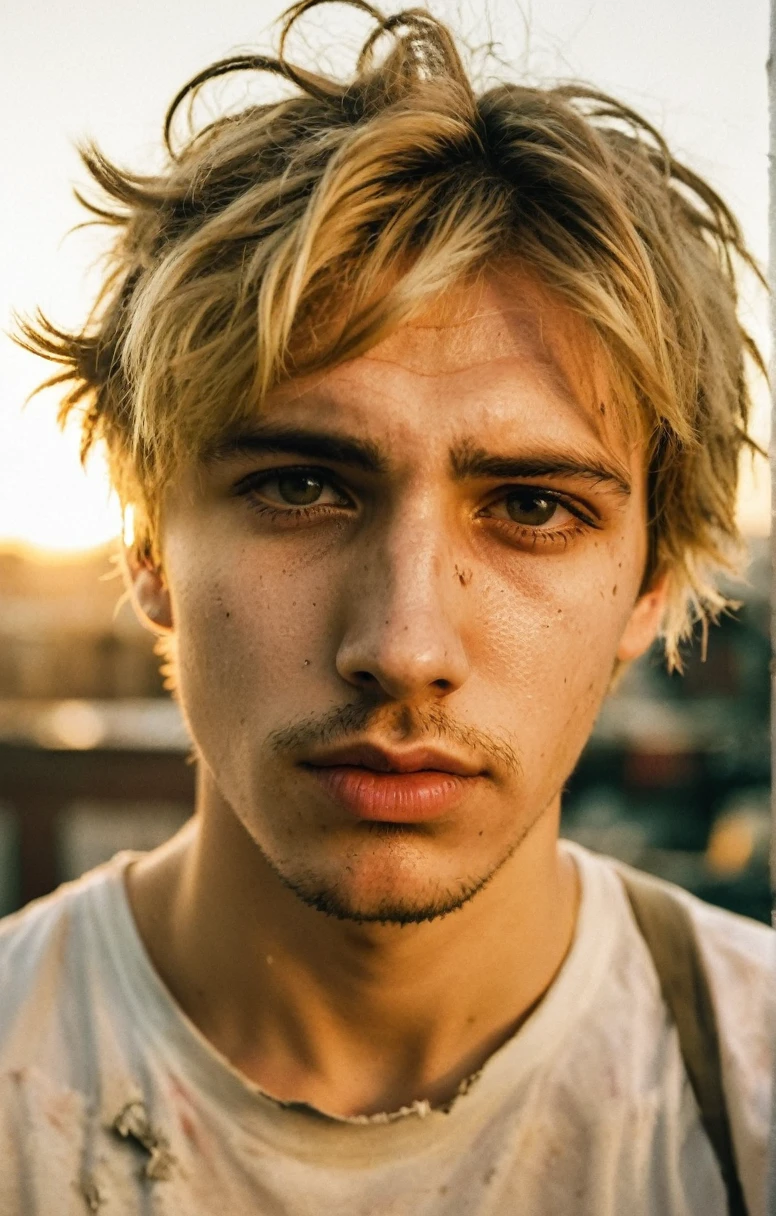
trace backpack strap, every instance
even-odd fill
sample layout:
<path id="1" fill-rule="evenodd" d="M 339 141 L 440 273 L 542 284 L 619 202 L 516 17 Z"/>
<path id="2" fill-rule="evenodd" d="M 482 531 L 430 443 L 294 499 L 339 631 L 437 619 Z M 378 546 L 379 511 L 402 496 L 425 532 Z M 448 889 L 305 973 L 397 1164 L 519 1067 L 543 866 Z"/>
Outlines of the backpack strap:
<path id="1" fill-rule="evenodd" d="M 746 1216 L 747 1209 L 736 1165 L 723 1087 L 718 1029 L 709 983 L 689 912 L 681 899 L 673 893 L 669 884 L 619 864 L 617 869 L 626 891 L 637 924 L 653 959 L 664 999 L 677 1028 L 682 1057 L 698 1106 L 702 1123 L 717 1157 L 727 1192 L 730 1216 Z"/>

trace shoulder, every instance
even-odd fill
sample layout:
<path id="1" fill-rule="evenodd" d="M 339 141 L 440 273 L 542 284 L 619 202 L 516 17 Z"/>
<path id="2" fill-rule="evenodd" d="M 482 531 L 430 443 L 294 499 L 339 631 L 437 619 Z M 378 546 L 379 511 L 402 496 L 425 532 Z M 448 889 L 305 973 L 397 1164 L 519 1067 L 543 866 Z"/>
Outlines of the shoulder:
<path id="1" fill-rule="evenodd" d="M 746 1074 L 754 1087 L 759 1089 L 765 1103 L 776 1035 L 776 1002 L 776 932 L 768 925 L 708 903 L 673 885 L 666 883 L 666 888 L 686 908 L 708 980 L 717 1019 L 723 1053 L 723 1062 L 727 1063 L 731 1073 Z"/>
<path id="2" fill-rule="evenodd" d="M 771 1085 L 776 1035 L 776 933 L 767 925 L 711 905 L 692 896 L 682 893 L 693 923 L 711 990 L 718 1022 L 724 1065 L 732 1084 L 736 1076 L 749 1091 L 763 1121 L 769 1118 Z"/>
<path id="3" fill-rule="evenodd" d="M 719 908 L 683 893 L 678 897 L 684 900 L 691 917 L 711 990 L 718 1025 L 723 1082 L 729 1112 L 736 1155 L 743 1181 L 751 1180 L 751 1195 L 764 1193 L 773 1098 L 776 1038 L 776 932 L 767 925 Z"/>
<path id="4" fill-rule="evenodd" d="M 687 916 L 705 966 L 713 993 L 720 1003 L 735 999 L 738 993 L 749 1001 L 756 992 L 764 999 L 769 995 L 776 956 L 776 932 L 768 925 L 704 901 L 681 887 L 618 863 L 611 864 L 622 875 L 645 879 L 683 907 Z"/>
<path id="5" fill-rule="evenodd" d="M 683 907 L 706 974 L 717 1019 L 724 1064 L 731 1079 L 738 1077 L 755 1092 L 764 1118 L 776 1039 L 776 932 L 765 924 L 708 903 L 672 883 L 661 880 L 610 858 L 573 844 L 572 851 L 582 870 L 585 883 L 599 891 L 598 906 L 608 908 L 607 919 L 615 919 L 619 925 L 620 955 L 631 988 L 649 977 L 650 987 L 660 1001 L 657 971 L 631 910 L 623 879 L 644 880 Z M 665 920 L 665 933 L 671 936 L 671 918 Z"/>
<path id="6" fill-rule="evenodd" d="M 72 935 L 75 909 L 79 894 L 79 885 L 71 883 L 64 885 L 51 894 L 35 901 L 16 912 L 0 920 L 0 1026 L 3 1020 L 2 1016 L 16 995 L 23 991 L 45 960 L 60 953 Z"/>
<path id="7" fill-rule="evenodd" d="M 72 928 L 74 915 L 90 888 L 103 880 L 116 862 L 112 863 L 94 870 L 74 881 L 64 883 L 51 893 L 28 904 L 17 911 L 0 919 L 0 968 L 12 963 L 21 965 L 26 960 L 31 960 L 55 938 L 60 937 Z"/>
<path id="8" fill-rule="evenodd" d="M 776 933 L 770 926 L 707 903 L 677 886 L 643 875 L 653 881 L 669 896 L 680 903 L 687 914 L 708 981 L 718 1029 L 724 1090 L 731 1121 L 736 1156 L 743 1179 L 749 1180 L 752 1194 L 760 1193 L 764 1187 L 768 1134 L 771 1116 L 776 1040 Z M 640 873 L 609 858 L 588 855 L 586 860 L 609 871 L 610 897 L 619 898 L 612 887 L 619 886 L 627 905 L 621 878 L 630 874 L 638 878 Z M 639 931 L 632 916 L 629 934 L 634 940 Z"/>
<path id="9" fill-rule="evenodd" d="M 707 965 L 731 983 L 747 987 L 750 980 L 771 978 L 776 960 L 776 932 L 766 924 L 707 903 L 685 892 L 680 892 L 690 912 Z"/>
<path id="10" fill-rule="evenodd" d="M 54 1023 L 60 1015 L 68 994 L 83 985 L 89 965 L 90 941 L 107 900 L 121 881 L 124 868 L 133 855 L 120 854 L 110 862 L 90 872 L 76 881 L 64 884 L 53 893 L 0 920 L 0 1062 L 9 1064 L 8 1053 L 15 1054 L 12 1045 L 31 1038 L 30 1029 L 34 1026 L 37 1033 L 42 1032 L 44 1021 Z"/>
<path id="11" fill-rule="evenodd" d="M 564 841 L 588 878 L 593 878 L 606 889 L 608 898 L 627 906 L 628 901 L 623 882 L 629 875 L 637 879 L 645 879 L 681 904 L 688 916 L 714 988 L 719 987 L 719 981 L 748 989 L 751 984 L 763 979 L 766 989 L 776 961 L 776 931 L 766 924 L 708 903 L 673 883 L 655 877 L 610 857 L 596 853 L 579 845 Z"/>

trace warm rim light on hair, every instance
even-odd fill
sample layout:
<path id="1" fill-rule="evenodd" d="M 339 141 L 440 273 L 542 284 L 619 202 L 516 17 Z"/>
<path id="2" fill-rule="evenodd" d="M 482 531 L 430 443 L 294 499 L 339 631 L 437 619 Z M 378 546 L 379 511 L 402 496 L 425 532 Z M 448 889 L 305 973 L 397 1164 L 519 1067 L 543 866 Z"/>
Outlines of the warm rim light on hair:
<path id="1" fill-rule="evenodd" d="M 365 352 L 451 287 L 515 260 L 586 321 L 615 370 L 615 393 L 624 417 L 646 430 L 650 462 L 650 552 L 646 580 L 668 571 L 671 598 L 663 630 L 669 664 L 678 666 L 678 645 L 696 620 L 712 619 L 727 602 L 715 584 L 721 570 L 734 568 L 740 539 L 734 518 L 739 459 L 746 437 L 750 401 L 746 363 L 763 364 L 737 316 L 736 264 L 754 266 L 734 217 L 709 185 L 674 158 L 657 132 L 628 108 L 586 86 L 535 88 L 506 83 L 477 94 L 445 26 L 419 8 L 386 18 L 361 0 L 347 0 L 376 23 L 347 84 L 290 64 L 284 53 L 287 31 L 305 12 L 330 0 L 303 0 L 287 12 L 278 56 L 240 55 L 211 65 L 180 90 L 165 119 L 168 165 L 156 176 L 141 177 L 115 167 L 92 145 L 82 155 L 106 201 L 84 205 L 117 232 L 111 271 L 83 329 L 69 334 L 41 317 L 20 327 L 22 344 L 64 366 L 49 383 L 69 384 L 59 419 L 83 405 L 83 452 L 103 440 L 122 504 L 134 510 L 134 548 L 161 564 L 160 505 L 164 488 L 182 465 L 197 458 L 216 438 L 258 411 L 267 392 L 292 376 L 322 370 Z M 294 97 L 222 117 L 175 145 L 170 134 L 181 106 L 213 79 L 234 71 L 274 72 L 296 86 Z"/>

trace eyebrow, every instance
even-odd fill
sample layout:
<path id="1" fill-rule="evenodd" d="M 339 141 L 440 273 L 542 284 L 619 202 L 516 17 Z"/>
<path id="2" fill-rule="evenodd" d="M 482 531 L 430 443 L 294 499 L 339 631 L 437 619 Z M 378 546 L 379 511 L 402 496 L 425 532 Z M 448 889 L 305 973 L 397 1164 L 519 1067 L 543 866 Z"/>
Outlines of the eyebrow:
<path id="1" fill-rule="evenodd" d="M 579 478 L 599 484 L 606 484 L 624 497 L 629 497 L 631 493 L 631 483 L 622 471 L 614 466 L 595 459 L 559 454 L 551 451 L 535 452 L 525 456 L 498 455 L 464 442 L 453 448 L 450 453 L 451 469 L 455 479 L 484 478 L 504 479 L 548 477 Z"/>
<path id="2" fill-rule="evenodd" d="M 389 459 L 374 442 L 291 425 L 276 425 L 256 428 L 223 437 L 206 450 L 202 458 L 205 467 L 242 457 L 272 454 L 291 454 L 311 459 L 319 459 L 352 467 L 369 474 L 385 474 L 389 468 Z M 561 454 L 550 450 L 523 455 L 496 454 L 463 440 L 450 450 L 450 468 L 453 479 L 458 482 L 478 478 L 509 480 L 540 477 L 581 478 L 597 484 L 607 485 L 626 498 L 631 494 L 631 485 L 621 470 L 600 460 Z"/>
<path id="3" fill-rule="evenodd" d="M 225 437 L 206 450 L 202 463 L 209 465 L 243 456 L 286 453 L 343 464 L 373 474 L 387 472 L 388 462 L 376 444 L 370 441 L 335 435 L 329 432 L 280 425 L 271 427 L 263 427 Z"/>

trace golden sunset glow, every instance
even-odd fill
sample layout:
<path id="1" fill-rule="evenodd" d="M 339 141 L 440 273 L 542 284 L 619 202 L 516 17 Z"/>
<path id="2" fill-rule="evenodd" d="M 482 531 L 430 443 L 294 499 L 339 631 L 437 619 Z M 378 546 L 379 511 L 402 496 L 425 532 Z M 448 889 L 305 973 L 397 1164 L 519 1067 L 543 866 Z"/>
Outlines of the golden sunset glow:
<path id="1" fill-rule="evenodd" d="M 0 546 L 19 544 L 57 553 L 86 550 L 103 544 L 120 533 L 121 519 L 118 503 L 110 488 L 104 462 L 98 453 L 91 457 L 86 471 L 81 469 L 78 453 L 78 435 L 74 429 L 62 436 L 53 422 L 53 402 L 43 408 L 42 400 L 35 400 L 20 416 L 0 457 Z"/>

